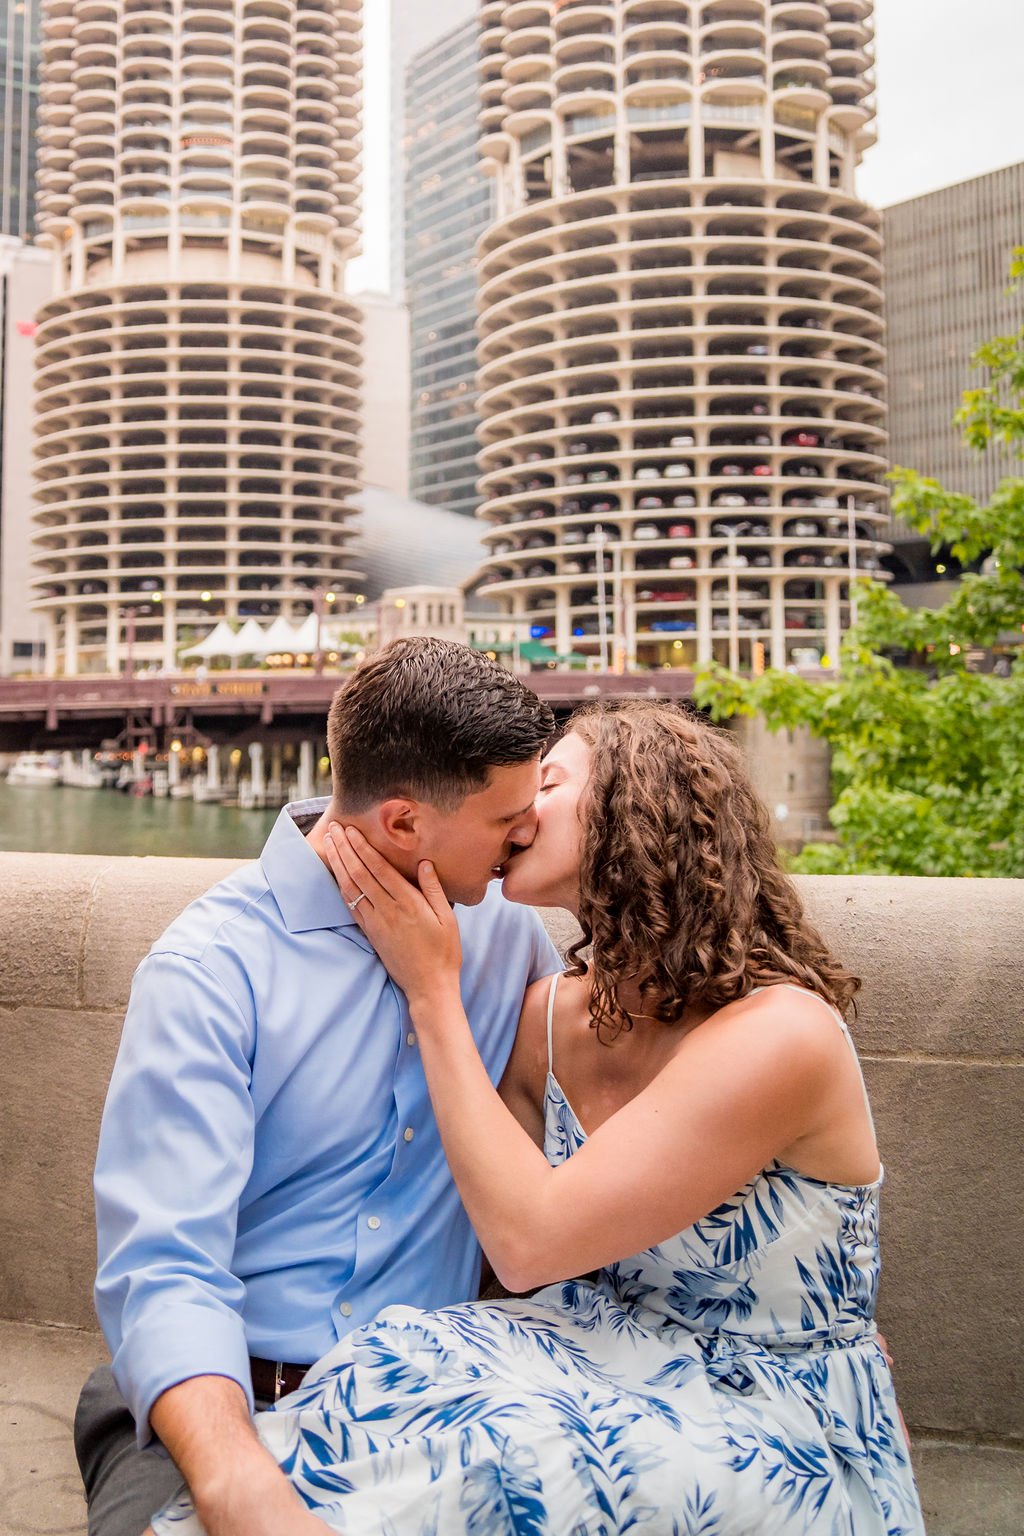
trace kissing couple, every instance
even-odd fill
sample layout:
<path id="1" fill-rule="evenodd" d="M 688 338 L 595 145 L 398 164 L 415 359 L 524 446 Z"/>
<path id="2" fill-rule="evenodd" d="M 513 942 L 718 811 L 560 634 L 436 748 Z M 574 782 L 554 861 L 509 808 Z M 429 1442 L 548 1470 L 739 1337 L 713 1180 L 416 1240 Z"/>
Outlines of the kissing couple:
<path id="1" fill-rule="evenodd" d="M 260 857 L 189 906 L 138 968 L 102 1125 L 96 1172 L 99 1263 L 95 1300 L 113 1360 L 85 1384 L 75 1426 L 93 1536 L 321 1536 L 327 1531 L 384 1536 L 747 1536 L 920 1536 L 924 1528 L 887 1361 L 875 1330 L 880 1166 L 871 1113 L 846 1022 L 858 985 L 806 919 L 732 739 L 692 710 L 644 700 L 582 709 L 556 737 L 550 711 L 512 675 L 468 648 L 428 638 L 396 641 L 361 665 L 335 696 L 328 720 L 332 797 L 284 809 Z M 570 912 L 582 933 L 561 960 L 534 908 Z M 509 1297 L 479 1301 L 481 1251 Z"/>

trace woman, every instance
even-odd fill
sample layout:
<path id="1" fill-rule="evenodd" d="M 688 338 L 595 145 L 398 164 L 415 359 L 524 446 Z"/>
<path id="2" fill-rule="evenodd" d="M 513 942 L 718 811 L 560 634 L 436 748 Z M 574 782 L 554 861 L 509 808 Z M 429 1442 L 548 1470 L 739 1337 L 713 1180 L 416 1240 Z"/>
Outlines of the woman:
<path id="1" fill-rule="evenodd" d="M 767 822 L 729 738 L 692 714 L 656 703 L 580 713 L 543 763 L 536 840 L 503 867 L 507 897 L 575 912 L 584 932 L 564 976 L 529 992 L 500 1098 L 481 1065 L 459 1000 L 459 933 L 432 869 L 421 865 L 419 891 L 395 874 L 358 833 L 335 828 L 329 857 L 344 897 L 408 1000 L 448 1161 L 496 1276 L 513 1292 L 545 1287 L 532 1298 L 422 1312 L 397 1306 L 349 1337 L 312 1369 L 302 1388 L 258 1420 L 260 1434 L 326 1527 L 356 1533 L 593 1536 L 630 1531 L 715 1536 L 749 1533 L 922 1533 L 923 1527 L 891 1381 L 872 1320 L 878 1270 L 877 1201 L 882 1175 L 862 1078 L 842 1017 L 859 984 L 830 957 L 776 863 Z M 159 1536 L 182 1536 L 195 1519 L 183 1508 L 154 1521 Z"/>

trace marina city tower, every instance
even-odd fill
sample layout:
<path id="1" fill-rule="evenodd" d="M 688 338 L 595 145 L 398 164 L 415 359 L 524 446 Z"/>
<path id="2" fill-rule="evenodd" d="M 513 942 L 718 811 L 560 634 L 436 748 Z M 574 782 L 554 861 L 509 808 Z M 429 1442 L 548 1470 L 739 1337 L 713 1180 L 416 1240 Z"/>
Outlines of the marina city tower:
<path id="1" fill-rule="evenodd" d="M 351 498 L 357 488 L 360 344 L 359 313 L 343 293 L 344 268 L 357 243 L 361 19 L 360 0 L 48 0 L 44 23 L 40 126 L 38 226 L 54 255 L 56 295 L 40 314 L 37 334 L 35 602 L 48 621 L 51 668 L 65 674 L 120 671 L 131 648 L 136 661 L 171 668 L 182 645 L 221 618 L 301 617 L 327 586 L 341 594 L 356 581 L 349 557 Z"/>
<path id="2" fill-rule="evenodd" d="M 498 218 L 479 246 L 480 515 L 487 520 L 486 592 L 520 619 L 523 634 L 615 666 L 685 667 L 712 656 L 732 666 L 819 666 L 834 658 L 848 615 L 850 574 L 878 568 L 878 530 L 886 524 L 880 217 L 856 198 L 855 171 L 873 137 L 872 4 L 864 0 L 523 0 L 481 6 L 481 148 L 496 181 Z"/>

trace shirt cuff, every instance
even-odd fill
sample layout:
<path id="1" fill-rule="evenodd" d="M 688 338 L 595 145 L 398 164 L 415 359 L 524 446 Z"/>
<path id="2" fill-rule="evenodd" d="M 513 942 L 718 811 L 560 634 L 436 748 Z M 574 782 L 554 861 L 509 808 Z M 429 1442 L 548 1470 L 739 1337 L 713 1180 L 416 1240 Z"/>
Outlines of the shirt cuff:
<path id="1" fill-rule="evenodd" d="M 156 1438 L 149 1422 L 150 1411 L 161 1394 L 183 1381 L 202 1376 L 223 1376 L 236 1382 L 245 1394 L 250 1414 L 254 1411 L 248 1348 L 242 1319 L 236 1314 L 206 1306 L 182 1303 L 159 1307 L 159 1316 L 144 1315 L 129 1329 L 114 1357 L 112 1366 L 115 1380 L 135 1419 L 137 1444 L 140 1450 L 152 1446 Z"/>

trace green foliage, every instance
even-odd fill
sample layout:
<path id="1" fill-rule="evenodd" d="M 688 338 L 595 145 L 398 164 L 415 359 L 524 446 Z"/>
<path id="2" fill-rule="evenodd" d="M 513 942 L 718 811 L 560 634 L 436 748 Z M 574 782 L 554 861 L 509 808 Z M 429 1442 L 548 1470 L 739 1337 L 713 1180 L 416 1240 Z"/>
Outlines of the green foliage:
<path id="1" fill-rule="evenodd" d="M 1005 479 L 988 505 L 983 506 L 907 469 L 893 473 L 893 514 L 929 537 L 934 551 L 948 547 L 964 566 L 983 561 L 980 572 L 966 574 L 948 602 L 936 610 L 909 609 L 886 585 L 870 579 L 855 583 L 859 620 L 844 640 L 836 676 L 821 681 L 773 670 L 760 677 L 736 676 L 713 664 L 699 673 L 694 697 L 718 719 L 761 713 L 772 730 L 804 726 L 832 747 L 834 843 L 808 845 L 790 864 L 802 872 L 1024 877 L 1024 646 L 1019 651 L 1007 678 L 968 671 L 967 652 L 1022 634 L 1024 626 L 1024 476 Z M 969 445 L 981 451 L 998 442 L 1024 459 L 1024 330 L 986 343 L 973 360 L 987 372 L 988 383 L 967 391 L 957 420 Z M 1016 253 L 1011 275 L 1016 286 L 1024 282 L 1024 247 Z"/>

